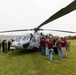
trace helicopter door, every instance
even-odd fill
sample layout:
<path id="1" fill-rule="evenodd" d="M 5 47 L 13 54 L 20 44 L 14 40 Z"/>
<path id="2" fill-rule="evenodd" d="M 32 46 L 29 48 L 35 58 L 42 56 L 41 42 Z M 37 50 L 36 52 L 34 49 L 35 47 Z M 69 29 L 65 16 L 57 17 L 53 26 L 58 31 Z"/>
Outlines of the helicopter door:
<path id="1" fill-rule="evenodd" d="M 30 36 L 24 36 L 22 40 L 23 40 L 23 46 L 24 48 L 28 48 L 30 39 Z"/>
<path id="2" fill-rule="evenodd" d="M 36 39 L 34 35 L 30 42 L 30 47 L 32 48 L 36 47 Z"/>

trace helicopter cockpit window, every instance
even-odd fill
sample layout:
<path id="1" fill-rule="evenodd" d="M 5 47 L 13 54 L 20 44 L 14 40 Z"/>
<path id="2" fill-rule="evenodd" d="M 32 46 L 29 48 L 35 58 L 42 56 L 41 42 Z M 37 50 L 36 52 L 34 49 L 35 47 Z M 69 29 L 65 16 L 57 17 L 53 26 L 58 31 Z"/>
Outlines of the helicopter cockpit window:
<path id="1" fill-rule="evenodd" d="M 25 36 L 24 35 L 23 40 L 27 40 L 31 37 L 28 36 Z"/>
<path id="2" fill-rule="evenodd" d="M 16 41 L 20 41 L 22 37 L 21 35 L 20 37 L 16 39 Z"/>

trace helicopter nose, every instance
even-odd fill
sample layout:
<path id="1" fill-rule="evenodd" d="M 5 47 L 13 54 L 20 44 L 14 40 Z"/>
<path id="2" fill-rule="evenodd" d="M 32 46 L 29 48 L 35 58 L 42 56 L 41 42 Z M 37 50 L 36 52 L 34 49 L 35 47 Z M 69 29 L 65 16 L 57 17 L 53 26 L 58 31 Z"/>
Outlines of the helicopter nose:
<path id="1" fill-rule="evenodd" d="M 15 45 L 17 44 L 13 42 L 11 45 L 13 47 L 17 46 Z"/>
<path id="2" fill-rule="evenodd" d="M 19 42 L 13 42 L 11 46 L 17 48 L 18 49 L 22 49 L 23 47 L 21 43 Z"/>

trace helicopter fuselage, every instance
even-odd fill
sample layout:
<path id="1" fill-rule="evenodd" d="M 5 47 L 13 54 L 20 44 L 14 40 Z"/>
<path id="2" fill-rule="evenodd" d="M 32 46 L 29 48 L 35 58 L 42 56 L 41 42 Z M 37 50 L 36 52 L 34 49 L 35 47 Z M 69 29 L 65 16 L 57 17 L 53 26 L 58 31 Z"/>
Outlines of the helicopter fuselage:
<path id="1" fill-rule="evenodd" d="M 16 48 L 17 49 L 28 49 L 39 48 L 40 44 L 40 35 L 37 33 L 33 34 L 33 36 L 31 40 L 30 38 L 30 34 L 25 35 L 13 42 L 12 41 L 12 45 L 11 46 Z"/>

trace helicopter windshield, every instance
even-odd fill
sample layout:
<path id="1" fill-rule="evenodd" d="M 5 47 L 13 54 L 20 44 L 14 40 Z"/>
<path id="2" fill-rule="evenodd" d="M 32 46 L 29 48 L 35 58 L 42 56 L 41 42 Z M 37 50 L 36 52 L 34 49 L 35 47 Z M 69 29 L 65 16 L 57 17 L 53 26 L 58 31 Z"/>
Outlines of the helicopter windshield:
<path id="1" fill-rule="evenodd" d="M 17 38 L 16 41 L 21 41 L 19 40 L 23 37 L 21 36 Z"/>
<path id="2" fill-rule="evenodd" d="M 24 36 L 22 40 L 23 40 L 26 41 L 24 40 L 28 41 L 30 38 L 30 36 Z"/>
<path id="3" fill-rule="evenodd" d="M 19 41 L 24 40 L 22 41 L 27 41 L 31 38 L 30 37 L 29 35 L 23 35 L 25 36 L 21 36 L 15 41 Z"/>

